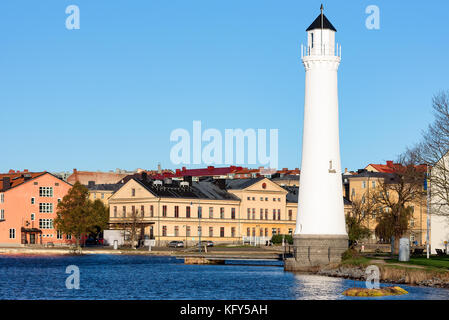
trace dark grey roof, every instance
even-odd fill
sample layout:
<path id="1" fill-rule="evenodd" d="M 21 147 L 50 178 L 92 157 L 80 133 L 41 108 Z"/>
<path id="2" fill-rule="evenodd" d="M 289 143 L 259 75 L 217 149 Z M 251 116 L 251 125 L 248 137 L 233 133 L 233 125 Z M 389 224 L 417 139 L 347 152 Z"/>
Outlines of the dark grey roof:
<path id="1" fill-rule="evenodd" d="M 289 175 L 279 176 L 281 177 L 276 177 L 271 179 L 272 181 L 287 180 L 298 180 L 299 182 L 300 176 L 298 175 L 293 175 L 287 174 Z"/>
<path id="2" fill-rule="evenodd" d="M 295 186 L 284 186 L 281 188 L 283 188 L 288 191 L 286 198 L 287 203 L 298 203 L 299 191 L 299 187 Z M 350 205 L 351 203 L 349 200 L 344 197 L 343 196 L 344 204 L 345 205 Z"/>
<path id="3" fill-rule="evenodd" d="M 309 31 L 315 29 L 319 29 L 323 28 L 324 29 L 328 29 L 332 30 L 336 32 L 337 31 L 335 28 L 323 13 L 323 19 L 321 19 L 321 13 L 314 21 L 306 30 L 307 31 Z"/>
<path id="4" fill-rule="evenodd" d="M 170 184 L 165 184 L 161 186 L 154 186 L 152 180 L 145 181 L 134 179 L 135 180 L 156 196 L 160 197 L 177 198 L 199 199 L 220 200 L 234 200 L 239 201 L 240 199 L 232 193 L 228 193 L 226 190 L 222 189 L 216 184 L 210 181 L 204 181 L 194 182 L 188 186 L 180 186 L 180 181 L 174 181 Z"/>
<path id="5" fill-rule="evenodd" d="M 233 189 L 238 189 L 236 190 L 243 189 L 244 189 L 264 179 L 264 177 L 258 177 L 258 178 L 238 179 L 226 179 L 226 189 L 232 190 Z"/>
<path id="6" fill-rule="evenodd" d="M 288 191 L 286 198 L 287 203 L 289 202 L 293 203 L 297 203 L 298 201 L 298 199 L 299 187 L 295 186 L 283 186 L 281 187 Z"/>
<path id="7" fill-rule="evenodd" d="M 349 179 L 354 178 L 365 177 L 369 177 L 384 178 L 393 177 L 393 174 L 389 173 L 379 172 L 373 172 L 364 170 L 359 173 L 352 175 L 345 175 L 344 177 Z"/>
<path id="8" fill-rule="evenodd" d="M 115 184 L 97 184 L 89 186 L 87 186 L 90 191 L 114 191 L 114 192 L 121 188 L 123 185 L 122 183 L 119 183 Z"/>

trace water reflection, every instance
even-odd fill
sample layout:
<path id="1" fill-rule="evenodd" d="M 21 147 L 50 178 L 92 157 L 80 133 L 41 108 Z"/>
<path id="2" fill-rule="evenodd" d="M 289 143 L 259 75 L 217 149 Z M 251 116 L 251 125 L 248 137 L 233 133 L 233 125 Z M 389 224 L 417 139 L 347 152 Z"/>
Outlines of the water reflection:
<path id="1" fill-rule="evenodd" d="M 313 275 L 297 274 L 286 272 L 277 264 L 266 266 L 266 262 L 257 263 L 252 262 L 226 265 L 184 265 L 182 261 L 171 257 L 110 255 L 60 256 L 0 256 L 0 299 L 198 299 L 225 299 L 229 300 L 246 299 L 251 300 L 274 299 L 278 300 L 303 299 L 331 300 L 338 299 L 355 299 L 341 295 L 343 291 L 351 287 L 364 287 L 365 282 Z M 449 290 L 417 287 L 401 286 L 411 293 L 404 296 L 375 298 L 378 299 L 449 299 Z M 77 265 L 80 269 L 81 275 L 80 290 L 68 290 L 65 286 L 66 275 L 65 270 L 68 265 Z"/>

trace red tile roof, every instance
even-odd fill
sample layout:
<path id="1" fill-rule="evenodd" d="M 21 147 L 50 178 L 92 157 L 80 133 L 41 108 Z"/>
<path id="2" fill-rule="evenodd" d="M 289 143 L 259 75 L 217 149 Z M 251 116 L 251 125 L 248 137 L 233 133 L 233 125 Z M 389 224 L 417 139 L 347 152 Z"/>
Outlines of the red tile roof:
<path id="1" fill-rule="evenodd" d="M 27 181 L 35 178 L 47 173 L 46 171 L 40 172 L 28 172 L 28 170 L 26 170 L 22 172 L 18 171 L 10 170 L 9 173 L 0 173 L 0 190 L 7 191 L 2 189 L 4 189 L 4 177 L 9 178 L 10 182 L 10 186 L 8 189 L 15 187 Z"/>

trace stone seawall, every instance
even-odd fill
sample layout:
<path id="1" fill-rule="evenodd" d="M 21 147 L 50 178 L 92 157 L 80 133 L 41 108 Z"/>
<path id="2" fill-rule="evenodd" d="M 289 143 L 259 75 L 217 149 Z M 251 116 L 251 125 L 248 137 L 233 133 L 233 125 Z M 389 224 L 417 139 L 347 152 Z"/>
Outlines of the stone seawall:
<path id="1" fill-rule="evenodd" d="M 430 271 L 423 269 L 405 268 L 398 268 L 386 265 L 377 265 L 380 270 L 380 282 L 396 284 L 402 284 L 433 287 L 442 288 L 449 288 L 449 272 L 442 272 Z M 326 276 L 350 279 L 362 281 L 366 281 L 366 266 L 336 265 L 329 266 L 318 269 L 316 271 L 310 270 L 310 273 Z"/>

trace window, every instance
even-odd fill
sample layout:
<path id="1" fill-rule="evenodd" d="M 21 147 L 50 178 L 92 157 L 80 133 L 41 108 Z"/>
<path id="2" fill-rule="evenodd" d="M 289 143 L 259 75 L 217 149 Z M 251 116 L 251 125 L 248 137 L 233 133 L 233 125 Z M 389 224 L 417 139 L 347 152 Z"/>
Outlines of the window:
<path id="1" fill-rule="evenodd" d="M 265 220 L 268 220 L 268 209 L 265 209 Z"/>
<path id="2" fill-rule="evenodd" d="M 260 220 L 263 220 L 263 209 L 260 209 Z"/>
<path id="3" fill-rule="evenodd" d="M 202 218 L 202 207 L 198 207 L 198 218 Z"/>
<path id="4" fill-rule="evenodd" d="M 288 212 L 288 218 L 291 222 L 292 218 L 292 212 L 291 208 Z"/>
<path id="5" fill-rule="evenodd" d="M 276 209 L 273 209 L 273 220 L 276 220 Z"/>
<path id="6" fill-rule="evenodd" d="M 213 207 L 209 207 L 209 218 L 212 219 L 213 217 Z"/>
<path id="7" fill-rule="evenodd" d="M 412 244 L 415 240 L 415 235 L 416 234 L 412 233 L 410 235 L 410 242 L 412 242 Z"/>
<path id="8" fill-rule="evenodd" d="M 141 216 L 144 217 L 145 215 L 145 206 L 143 205 L 141 205 Z"/>
<path id="9" fill-rule="evenodd" d="M 276 200 L 276 198 L 273 198 L 274 203 Z"/>
<path id="10" fill-rule="evenodd" d="M 200 226 L 198 226 L 198 236 L 201 236 L 202 234 L 202 227 Z"/>
<path id="11" fill-rule="evenodd" d="M 162 236 L 167 236 L 167 226 L 162 226 Z"/>
<path id="12" fill-rule="evenodd" d="M 250 228 L 247 228 L 247 235 L 249 238 L 250 234 Z"/>
<path id="13" fill-rule="evenodd" d="M 374 181 L 372 181 L 372 188 L 375 188 L 376 186 L 376 182 Z"/>
<path id="14" fill-rule="evenodd" d="M 154 209 L 153 205 L 150 205 L 150 217 L 153 217 L 154 215 Z"/>
<path id="15" fill-rule="evenodd" d="M 289 235 L 292 235 L 293 231 L 292 227 L 291 229 L 290 227 L 288 230 Z"/>
<path id="16" fill-rule="evenodd" d="M 11 239 L 15 239 L 16 235 L 16 230 L 14 229 L 9 229 L 9 238 Z"/>
<path id="17" fill-rule="evenodd" d="M 235 237 L 235 227 L 231 227 L 231 237 Z"/>
<path id="18" fill-rule="evenodd" d="M 190 226 L 186 226 L 186 237 L 189 237 L 191 232 Z"/>
<path id="19" fill-rule="evenodd" d="M 259 230 L 259 236 L 262 237 L 263 237 L 263 230 L 261 227 Z"/>
<path id="20" fill-rule="evenodd" d="M 126 217 L 126 206 L 124 206 L 123 205 L 122 210 L 123 217 Z"/>
<path id="21" fill-rule="evenodd" d="M 266 196 L 265 201 L 268 201 L 268 197 L 267 198 Z"/>
<path id="22" fill-rule="evenodd" d="M 135 195 L 135 191 L 134 187 L 131 191 L 131 196 L 134 197 Z"/>
<path id="23" fill-rule="evenodd" d="M 52 197 L 53 195 L 53 187 L 39 187 L 39 196 L 42 197 Z"/>
<path id="24" fill-rule="evenodd" d="M 213 237 L 213 227 L 209 227 L 209 237 Z"/>
<path id="25" fill-rule="evenodd" d="M 263 197 L 260 197 L 260 201 L 263 201 Z"/>
<path id="26" fill-rule="evenodd" d="M 175 218 L 179 218 L 179 206 L 175 206 L 174 209 L 174 216 Z"/>
<path id="27" fill-rule="evenodd" d="M 186 218 L 190 218 L 191 214 L 191 208 L 192 207 L 188 206 L 186 208 Z"/>
<path id="28" fill-rule="evenodd" d="M 252 197 L 252 200 L 255 201 L 255 197 Z"/>
<path id="29" fill-rule="evenodd" d="M 162 210 L 162 216 L 165 217 L 167 216 L 167 206 L 165 205 L 163 205 Z"/>
<path id="30" fill-rule="evenodd" d="M 311 46 L 313 49 L 314 45 L 314 35 L 315 34 L 311 33 Z"/>
<path id="31" fill-rule="evenodd" d="M 272 234 L 273 236 L 277 234 L 277 232 L 276 228 L 272 228 Z"/>
<path id="32" fill-rule="evenodd" d="M 33 196 L 31 199 L 31 204 L 35 204 L 35 199 Z"/>
<path id="33" fill-rule="evenodd" d="M 251 200 L 250 197 L 247 197 L 247 200 Z"/>
<path id="34" fill-rule="evenodd" d="M 96 199 L 96 193 L 93 193 L 93 198 Z"/>
<path id="35" fill-rule="evenodd" d="M 225 218 L 225 209 L 226 208 L 222 207 L 220 209 L 220 218 L 223 219 Z"/>
<path id="36" fill-rule="evenodd" d="M 247 210 L 247 219 L 250 220 L 251 209 L 249 207 Z"/>
<path id="37" fill-rule="evenodd" d="M 225 237 L 225 228 L 224 227 L 220 227 L 220 237 Z"/>
<path id="38" fill-rule="evenodd" d="M 362 181 L 362 188 L 366 188 L 366 181 Z"/>
<path id="39" fill-rule="evenodd" d="M 281 220 L 281 211 L 279 208 L 277 211 L 277 219 L 280 220 Z"/>
<path id="40" fill-rule="evenodd" d="M 59 204 L 61 202 L 61 198 L 58 198 L 57 201 Z"/>
<path id="41" fill-rule="evenodd" d="M 61 231 L 59 230 L 57 230 L 57 239 L 61 240 L 62 238 L 63 240 L 63 235 Z"/>
<path id="42" fill-rule="evenodd" d="M 101 199 L 104 199 L 104 193 L 101 193 Z"/>
<path id="43" fill-rule="evenodd" d="M 411 218 L 410 221 L 410 226 L 413 227 L 415 226 L 415 222 L 413 218 Z"/>
<path id="44" fill-rule="evenodd" d="M 235 208 L 231 208 L 231 219 L 235 219 Z"/>
<path id="45" fill-rule="evenodd" d="M 134 205 L 132 205 L 131 208 L 132 215 L 133 217 L 136 213 L 136 210 Z"/>
<path id="46" fill-rule="evenodd" d="M 252 236 L 255 237 L 256 236 L 255 229 L 253 226 L 252 231 Z"/>
<path id="47" fill-rule="evenodd" d="M 0 203 L 4 203 L 4 193 L 0 193 Z"/>
<path id="48" fill-rule="evenodd" d="M 180 227 L 176 226 L 174 228 L 174 236 L 177 237 L 179 236 L 179 228 Z"/>
<path id="49" fill-rule="evenodd" d="M 282 199 L 278 198 L 278 202 L 282 201 L 280 200 Z"/>
<path id="50" fill-rule="evenodd" d="M 42 229 L 53 229 L 53 219 L 39 219 L 39 228 Z"/>
<path id="51" fill-rule="evenodd" d="M 72 238 L 72 237 L 69 233 L 67 236 L 66 234 L 66 239 L 69 240 L 73 239 Z"/>
<path id="52" fill-rule="evenodd" d="M 31 221 L 35 221 L 35 214 L 33 213 L 31 213 Z"/>
<path id="53" fill-rule="evenodd" d="M 264 233 L 265 233 L 265 237 L 268 237 L 268 228 L 265 228 Z"/>
<path id="54" fill-rule="evenodd" d="M 4 209 L 1 209 L 0 212 L 0 220 L 4 220 Z"/>
<path id="55" fill-rule="evenodd" d="M 53 213 L 53 204 L 51 203 L 39 203 L 39 212 L 42 213 Z"/>
<path id="56" fill-rule="evenodd" d="M 114 206 L 113 209 L 113 217 L 117 217 L 117 206 Z"/>
<path id="57" fill-rule="evenodd" d="M 252 219 L 255 220 L 255 208 L 253 208 L 252 211 Z"/>

